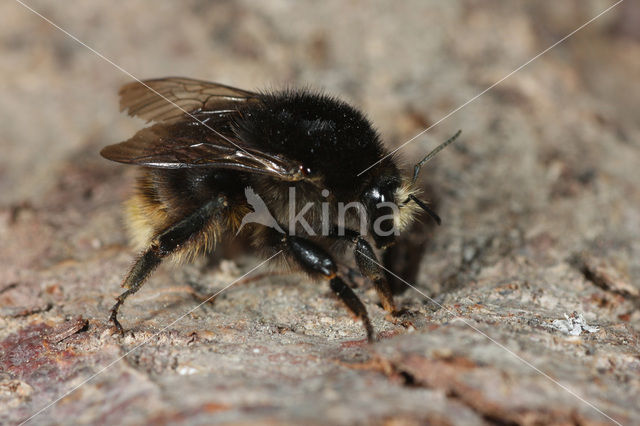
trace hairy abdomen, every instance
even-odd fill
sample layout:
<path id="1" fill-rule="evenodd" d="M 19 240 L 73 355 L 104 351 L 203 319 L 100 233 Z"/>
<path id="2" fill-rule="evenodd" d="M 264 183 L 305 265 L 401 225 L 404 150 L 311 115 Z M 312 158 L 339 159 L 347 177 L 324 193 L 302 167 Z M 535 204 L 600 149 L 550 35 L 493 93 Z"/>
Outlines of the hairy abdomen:
<path id="1" fill-rule="evenodd" d="M 229 172 L 220 172 L 208 170 L 176 169 L 172 170 L 141 168 L 134 195 L 125 203 L 126 224 L 129 236 L 134 247 L 139 250 L 147 248 L 158 235 L 174 224 L 187 217 L 206 202 L 223 194 L 229 199 L 229 206 L 225 211 L 211 218 L 203 230 L 193 235 L 172 257 L 178 261 L 188 261 L 201 254 L 211 252 L 221 235 L 228 232 L 235 234 L 244 215 L 250 210 L 239 196 L 238 189 L 242 187 L 238 176 L 229 176 Z"/>

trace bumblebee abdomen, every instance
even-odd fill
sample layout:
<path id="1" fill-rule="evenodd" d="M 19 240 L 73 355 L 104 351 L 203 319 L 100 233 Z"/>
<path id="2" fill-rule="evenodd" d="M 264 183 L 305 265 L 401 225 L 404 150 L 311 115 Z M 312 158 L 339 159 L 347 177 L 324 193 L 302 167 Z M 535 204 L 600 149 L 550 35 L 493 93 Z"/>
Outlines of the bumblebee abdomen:
<path id="1" fill-rule="evenodd" d="M 138 249 L 148 246 L 155 237 L 172 225 L 188 216 L 205 202 L 223 194 L 230 199 L 231 204 L 226 216 L 212 219 L 203 232 L 199 233 L 175 254 L 173 258 L 180 261 L 190 259 L 200 254 L 211 251 L 220 235 L 227 231 L 235 231 L 246 211 L 245 205 L 240 198 L 242 185 L 238 173 L 204 169 L 158 169 L 142 168 L 134 195 L 126 203 L 126 220 L 130 238 L 134 246 Z"/>

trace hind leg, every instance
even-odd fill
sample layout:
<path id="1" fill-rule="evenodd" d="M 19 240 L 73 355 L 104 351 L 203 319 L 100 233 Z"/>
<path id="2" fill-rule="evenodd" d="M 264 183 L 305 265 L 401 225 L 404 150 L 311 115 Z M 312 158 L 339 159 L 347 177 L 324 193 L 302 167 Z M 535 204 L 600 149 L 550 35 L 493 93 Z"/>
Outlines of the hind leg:
<path id="1" fill-rule="evenodd" d="M 113 324 L 117 332 L 123 335 L 124 331 L 117 317 L 120 306 L 124 303 L 125 299 L 139 290 L 149 276 L 163 260 L 167 256 L 178 251 L 204 231 L 211 220 L 223 210 L 227 205 L 226 197 L 220 196 L 203 205 L 188 216 L 171 226 L 154 238 L 149 247 L 138 258 L 124 280 L 121 286 L 127 290 L 116 298 L 116 304 L 112 307 L 109 319 Z"/>

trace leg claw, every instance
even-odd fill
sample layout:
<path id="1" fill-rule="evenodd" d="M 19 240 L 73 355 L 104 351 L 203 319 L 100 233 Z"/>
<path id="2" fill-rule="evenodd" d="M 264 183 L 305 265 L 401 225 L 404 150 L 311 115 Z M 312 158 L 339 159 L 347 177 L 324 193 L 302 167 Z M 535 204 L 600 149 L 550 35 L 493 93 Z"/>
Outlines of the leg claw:
<path id="1" fill-rule="evenodd" d="M 120 336 L 124 337 L 124 330 L 120 323 L 117 319 L 117 311 L 120 304 L 119 300 L 118 303 L 112 308 L 111 313 L 109 320 L 112 324 L 115 329 L 114 335 L 116 333 L 120 334 Z"/>
<path id="2" fill-rule="evenodd" d="M 118 334 L 123 337 L 124 337 L 124 330 L 119 321 L 114 317 L 110 319 L 113 324 L 113 328 L 114 326 L 115 330 L 113 334 Z"/>

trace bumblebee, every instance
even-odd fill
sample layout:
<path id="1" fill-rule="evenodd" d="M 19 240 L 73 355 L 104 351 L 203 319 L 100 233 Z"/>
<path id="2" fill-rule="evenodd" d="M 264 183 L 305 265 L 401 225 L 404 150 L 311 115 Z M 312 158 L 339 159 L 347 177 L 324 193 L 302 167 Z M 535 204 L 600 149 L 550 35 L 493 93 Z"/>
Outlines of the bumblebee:
<path id="1" fill-rule="evenodd" d="M 124 331 L 116 316 L 126 298 L 138 291 L 155 268 L 167 257 L 183 262 L 213 251 L 217 241 L 243 233 L 264 256 L 279 255 L 287 266 L 328 282 L 332 290 L 354 316 L 362 321 L 369 341 L 374 341 L 375 334 L 364 305 L 339 273 L 336 258 L 350 248 L 361 273 L 373 283 L 384 309 L 394 316 L 398 314 L 390 287 L 369 239 L 381 250 L 389 246 L 422 208 L 439 223 L 440 219 L 417 195 L 416 181 L 421 165 L 459 135 L 452 137 L 415 166 L 413 176 L 402 176 L 394 159 L 384 147 L 378 134 L 362 113 L 338 99 L 308 90 L 287 90 L 276 92 L 251 92 L 211 82 L 172 77 L 129 83 L 120 89 L 120 108 L 128 113 L 154 123 L 123 142 L 105 147 L 100 154 L 107 159 L 141 167 L 135 193 L 126 204 L 126 217 L 132 239 L 141 252 L 121 284 L 124 290 L 111 310 L 110 320 L 120 334 Z M 269 220 L 245 220 L 258 210 L 268 213 Z"/>

